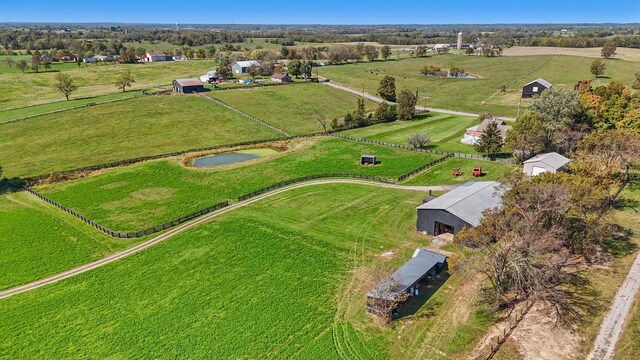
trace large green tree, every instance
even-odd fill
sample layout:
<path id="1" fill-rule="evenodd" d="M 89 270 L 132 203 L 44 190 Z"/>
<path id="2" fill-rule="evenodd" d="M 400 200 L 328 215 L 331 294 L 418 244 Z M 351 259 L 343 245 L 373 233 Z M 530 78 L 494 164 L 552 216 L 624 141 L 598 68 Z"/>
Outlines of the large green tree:
<path id="1" fill-rule="evenodd" d="M 70 76 L 64 73 L 57 73 L 55 77 L 54 88 L 60 92 L 65 96 L 66 100 L 68 100 L 71 93 L 75 91 L 78 87 Z"/>
<path id="2" fill-rule="evenodd" d="M 389 45 L 385 45 L 381 48 L 380 53 L 381 58 L 386 61 L 391 55 L 391 49 Z"/>
<path id="3" fill-rule="evenodd" d="M 499 152 L 503 145 L 502 137 L 501 132 L 496 121 L 490 121 L 481 135 L 479 139 L 474 146 L 477 151 L 487 156 L 491 156 Z"/>
<path id="4" fill-rule="evenodd" d="M 601 54 L 603 58 L 608 59 L 613 57 L 616 55 L 617 45 L 615 40 L 611 39 L 610 39 L 605 42 L 605 43 L 602 49 L 601 50 Z"/>
<path id="5" fill-rule="evenodd" d="M 578 92 L 574 90 L 558 88 L 552 88 L 542 93 L 540 97 L 534 99 L 529 108 L 530 111 L 537 114 L 545 129 L 545 148 L 551 148 L 553 141 L 553 134 L 574 124 L 578 119 L 582 109 Z"/>
<path id="6" fill-rule="evenodd" d="M 132 83 L 135 82 L 135 81 L 131 73 L 130 69 L 127 69 L 127 70 L 119 75 L 114 82 L 114 85 L 119 89 L 120 89 L 124 92 L 126 91 L 126 87 L 131 87 Z"/>
<path id="7" fill-rule="evenodd" d="M 532 156 L 536 153 L 544 149 L 545 143 L 545 129 L 538 115 L 534 113 L 526 113 L 518 118 L 511 129 L 507 133 L 505 144 L 506 150 L 510 151 L 520 163 Z"/>
<path id="8" fill-rule="evenodd" d="M 222 79 L 228 79 L 232 77 L 233 77 L 233 75 L 231 69 L 231 61 L 229 56 L 228 55 L 218 56 L 216 71 L 218 76 Z"/>
<path id="9" fill-rule="evenodd" d="M 590 71 L 593 76 L 597 78 L 598 77 L 604 74 L 604 71 L 606 67 L 605 63 L 600 59 L 594 59 L 590 66 Z"/>
<path id="10" fill-rule="evenodd" d="M 377 92 L 384 100 L 394 102 L 396 101 L 396 88 L 395 79 L 393 76 L 385 75 L 381 80 L 378 87 Z"/>
<path id="11" fill-rule="evenodd" d="M 397 100 L 397 106 L 396 111 L 398 120 L 408 120 L 412 119 L 415 115 L 417 99 L 416 95 L 411 91 L 407 89 L 403 89 L 400 93 Z"/>

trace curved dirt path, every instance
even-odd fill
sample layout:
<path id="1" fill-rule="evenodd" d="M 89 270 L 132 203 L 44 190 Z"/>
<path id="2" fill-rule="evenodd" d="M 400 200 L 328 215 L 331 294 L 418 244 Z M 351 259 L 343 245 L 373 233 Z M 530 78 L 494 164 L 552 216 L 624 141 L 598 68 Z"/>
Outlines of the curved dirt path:
<path id="1" fill-rule="evenodd" d="M 217 211 L 212 212 L 176 227 L 158 236 L 120 252 L 111 255 L 104 258 L 63 272 L 40 280 L 5 290 L 0 292 L 0 299 L 6 298 L 29 291 L 70 278 L 116 261 L 146 249 L 183 232 L 206 222 L 225 213 L 251 204 L 274 195 L 291 190 L 303 187 L 326 184 L 346 183 L 380 187 L 413 191 L 444 191 L 452 189 L 456 185 L 432 186 L 408 186 L 351 179 L 327 179 L 323 180 L 316 180 L 295 184 L 285 187 L 239 202 L 230 205 Z"/>
<path id="2" fill-rule="evenodd" d="M 614 300 L 602 323 L 593 349 L 587 359 L 609 360 L 614 358 L 616 345 L 624 329 L 625 320 L 627 319 L 636 295 L 640 289 L 640 253 L 632 265 L 627 276 L 616 293 Z"/>

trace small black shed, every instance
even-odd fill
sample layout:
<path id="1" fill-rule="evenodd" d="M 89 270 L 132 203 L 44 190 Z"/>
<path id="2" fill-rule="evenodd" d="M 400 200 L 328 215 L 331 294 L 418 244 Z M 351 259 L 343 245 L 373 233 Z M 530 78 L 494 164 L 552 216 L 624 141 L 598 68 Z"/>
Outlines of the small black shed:
<path id="1" fill-rule="evenodd" d="M 204 86 L 199 80 L 194 78 L 188 79 L 177 79 L 173 81 L 173 88 L 175 92 L 185 93 L 185 94 L 204 91 Z"/>
<path id="2" fill-rule="evenodd" d="M 376 163 L 376 156 L 374 155 L 361 155 L 360 160 L 360 165 L 375 165 Z"/>
<path id="3" fill-rule="evenodd" d="M 541 78 L 535 80 L 524 85 L 522 89 L 522 98 L 530 98 L 536 95 L 539 95 L 546 90 L 552 87 L 552 84 Z"/>

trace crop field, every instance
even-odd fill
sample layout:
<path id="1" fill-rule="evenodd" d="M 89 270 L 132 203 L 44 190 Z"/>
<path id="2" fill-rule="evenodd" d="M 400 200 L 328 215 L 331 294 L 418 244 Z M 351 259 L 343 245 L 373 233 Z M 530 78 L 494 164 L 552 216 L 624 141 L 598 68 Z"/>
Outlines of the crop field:
<path id="1" fill-rule="evenodd" d="M 329 79 L 357 90 L 364 90 L 370 94 L 375 94 L 379 82 L 384 75 L 391 75 L 395 77 L 398 90 L 406 88 L 412 91 L 419 91 L 419 105 L 477 113 L 488 112 L 504 116 L 515 116 L 517 112 L 517 94 L 526 83 L 539 77 L 543 77 L 554 85 L 572 87 L 577 80 L 593 78 L 588 69 L 593 59 L 585 57 L 553 55 L 533 56 L 507 56 L 492 58 L 451 54 L 449 55 L 434 55 L 430 57 L 355 63 L 328 66 L 320 68 L 320 75 Z M 633 81 L 633 74 L 640 69 L 640 63 L 621 60 L 606 60 L 606 77 L 600 78 L 595 83 L 620 81 L 630 86 Z M 427 77 L 420 74 L 418 69 L 424 65 L 436 65 L 446 68 L 458 66 L 479 77 L 478 79 L 460 79 Z M 498 92 L 504 85 L 509 90 L 503 95 Z"/>
<path id="2" fill-rule="evenodd" d="M 6 176 L 28 176 L 142 156 L 158 154 L 207 146 L 220 145 L 252 140 L 276 138 L 279 134 L 200 97 L 172 95 L 168 96 L 148 96 L 36 117 L 0 126 L 0 151 L 3 155 L 3 166 Z"/>
<path id="3" fill-rule="evenodd" d="M 108 254 L 131 245 L 131 240 L 112 239 L 96 231 L 73 217 L 43 203 L 27 193 L 16 193 L 0 197 L 0 227 L 1 231 L 0 242 L 0 290 L 36 280 L 103 257 Z"/>
<path id="4" fill-rule="evenodd" d="M 391 266 L 404 261 L 421 241 L 414 231 L 415 209 L 424 193 L 372 188 L 358 185 L 334 184 L 294 190 L 224 215 L 219 219 L 189 231 L 138 254 L 60 283 L 0 301 L 0 350 L 9 358 L 38 358 L 54 353 L 59 357 L 126 358 L 139 356 L 151 358 L 179 357 L 202 358 L 338 358 L 338 352 L 350 358 L 386 358 L 403 347 L 419 352 L 422 358 L 437 358 L 442 348 L 451 356 L 460 355 L 492 322 L 472 303 L 454 310 L 470 313 L 467 319 L 456 315 L 448 307 L 460 300 L 474 297 L 470 292 L 461 297 L 461 279 L 455 273 L 415 314 L 399 320 L 393 327 L 381 329 L 365 319 L 356 322 L 349 316 L 336 316 L 347 304 L 340 300 L 341 288 L 355 267 L 370 263 L 377 253 L 402 247 L 401 256 L 393 256 Z M 359 300 L 357 313 L 364 313 L 363 303 Z M 403 337 L 397 337 L 397 328 L 402 328 Z"/>
<path id="5" fill-rule="evenodd" d="M 227 199 L 233 199 L 250 192 L 286 180 L 309 175 L 339 172 L 388 177 L 397 177 L 433 160 L 437 156 L 332 138 L 306 140 L 296 149 L 272 156 L 241 163 L 217 167 L 207 170 L 185 167 L 172 160 L 156 161 L 109 171 L 79 180 L 42 187 L 40 191 L 55 200 L 112 229 L 125 230 L 137 230 L 168 221 Z M 375 166 L 359 166 L 359 156 L 364 153 L 375 153 L 381 163 Z"/>
<path id="6" fill-rule="evenodd" d="M 506 175 L 519 168 L 515 165 L 497 162 L 485 161 L 461 158 L 451 158 L 407 180 L 402 184 L 409 185 L 431 185 L 454 184 L 462 184 L 469 181 L 489 181 L 500 180 Z M 472 175 L 472 169 L 476 166 L 482 167 L 483 176 L 477 178 Z M 453 168 L 459 168 L 461 172 L 461 176 L 455 177 L 452 174 Z"/>
<path id="7" fill-rule="evenodd" d="M 197 77 L 214 68 L 213 60 L 191 60 L 189 61 L 181 61 L 133 64 L 91 64 L 78 68 L 75 64 L 60 71 L 70 76 L 80 88 L 70 96 L 73 99 L 91 97 L 119 92 L 113 84 L 116 78 L 124 71 L 130 70 L 135 80 L 131 89 L 136 90 L 151 88 L 155 86 L 170 84 L 175 78 Z M 64 96 L 53 88 L 54 79 L 57 72 L 51 71 L 50 72 L 30 73 L 23 74 L 19 72 L 0 73 L 0 83 L 4 84 L 3 90 L 0 94 L 0 111 L 56 101 L 64 100 Z"/>
<path id="8" fill-rule="evenodd" d="M 341 132 L 342 135 L 408 146 L 408 138 L 415 133 L 426 133 L 432 142 L 427 147 L 428 149 L 449 152 L 479 154 L 473 146 L 460 143 L 466 129 L 480 123 L 479 118 L 474 118 L 454 115 L 435 113 L 428 113 L 430 114 L 417 116 L 414 120 L 408 121 L 398 121 L 373 125 L 368 127 L 352 129 Z"/>
<path id="9" fill-rule="evenodd" d="M 318 115 L 323 115 L 329 122 L 334 118 L 340 118 L 357 107 L 357 97 L 345 92 L 319 84 L 294 85 L 276 86 L 249 89 L 218 91 L 209 93 L 209 95 L 224 102 L 233 107 L 294 135 L 322 132 L 322 128 L 314 118 Z M 376 105 L 368 101 L 365 105 L 373 110 Z"/>

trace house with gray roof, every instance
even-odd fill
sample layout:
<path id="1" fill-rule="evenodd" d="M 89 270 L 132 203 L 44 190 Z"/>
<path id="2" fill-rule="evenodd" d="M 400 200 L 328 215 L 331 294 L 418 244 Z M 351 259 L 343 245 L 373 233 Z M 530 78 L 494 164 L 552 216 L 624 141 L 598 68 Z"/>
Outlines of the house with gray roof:
<path id="1" fill-rule="evenodd" d="M 245 74 L 251 66 L 260 66 L 260 63 L 257 61 L 250 60 L 252 61 L 241 61 L 235 62 L 232 66 L 232 73 L 235 74 Z"/>
<path id="2" fill-rule="evenodd" d="M 479 225 L 485 210 L 499 207 L 504 190 L 500 183 L 496 181 L 486 182 L 468 182 L 417 207 L 417 231 L 424 232 L 435 236 L 445 233 L 455 234 L 466 227 L 473 227 Z"/>
<path id="3" fill-rule="evenodd" d="M 523 162 L 523 172 L 529 176 L 535 176 L 545 172 L 555 173 L 561 171 L 566 171 L 566 166 L 571 160 L 555 152 L 551 152 L 537 155 Z"/>
<path id="4" fill-rule="evenodd" d="M 480 124 L 466 129 L 465 133 L 460 143 L 471 145 L 475 145 L 479 140 L 481 136 L 487 127 L 490 123 L 495 122 L 501 135 L 503 142 L 506 138 L 507 131 L 513 128 L 504 120 L 490 117 L 483 120 Z"/>
<path id="5" fill-rule="evenodd" d="M 381 311 L 394 311 L 388 306 L 389 302 L 393 304 L 402 293 L 409 291 L 414 294 L 418 283 L 426 278 L 435 276 L 440 273 L 447 270 L 447 256 L 423 249 L 417 248 L 411 259 L 404 264 L 392 274 L 381 282 L 372 290 L 367 295 L 367 311 L 372 314 L 381 315 Z"/>
<path id="6" fill-rule="evenodd" d="M 551 83 L 542 78 L 537 79 L 532 81 L 524 85 L 522 89 L 522 98 L 530 98 L 536 95 L 539 95 L 546 90 L 552 87 Z"/>

